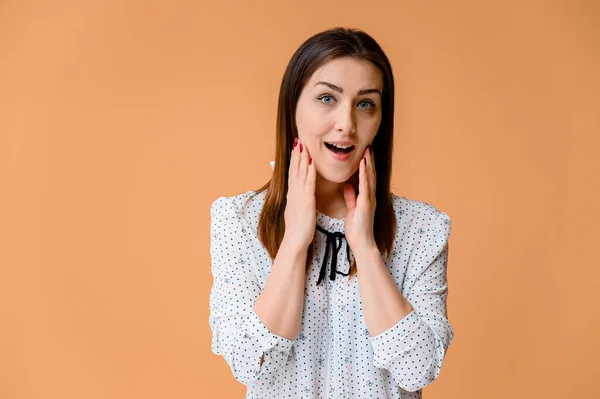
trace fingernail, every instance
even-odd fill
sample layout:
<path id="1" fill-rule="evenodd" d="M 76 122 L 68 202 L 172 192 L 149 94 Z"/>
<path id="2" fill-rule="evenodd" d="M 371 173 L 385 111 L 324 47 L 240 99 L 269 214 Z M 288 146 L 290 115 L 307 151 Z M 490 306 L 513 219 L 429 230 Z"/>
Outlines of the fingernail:
<path id="1" fill-rule="evenodd" d="M 295 148 L 298 142 L 298 138 L 296 137 L 295 136 L 294 141 L 293 148 Z"/>
<path id="2" fill-rule="evenodd" d="M 301 142 L 300 144 L 300 152 L 302 152 L 303 148 L 303 146 Z"/>

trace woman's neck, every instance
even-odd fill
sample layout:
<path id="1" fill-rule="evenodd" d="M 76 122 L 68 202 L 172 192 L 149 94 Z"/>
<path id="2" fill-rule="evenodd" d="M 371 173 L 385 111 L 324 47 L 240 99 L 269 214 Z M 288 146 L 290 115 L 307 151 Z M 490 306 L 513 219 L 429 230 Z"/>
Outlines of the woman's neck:
<path id="1" fill-rule="evenodd" d="M 316 186 L 315 191 L 316 207 L 319 212 L 336 219 L 341 219 L 345 218 L 346 208 L 343 190 L 346 182 L 337 183 L 329 181 L 317 175 L 316 178 Z M 354 182 L 354 176 L 349 181 Z"/>

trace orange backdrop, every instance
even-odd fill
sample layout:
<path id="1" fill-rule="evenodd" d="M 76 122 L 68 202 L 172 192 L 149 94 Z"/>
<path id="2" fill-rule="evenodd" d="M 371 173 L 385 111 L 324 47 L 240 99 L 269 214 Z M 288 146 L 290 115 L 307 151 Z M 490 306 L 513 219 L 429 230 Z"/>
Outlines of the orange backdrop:
<path id="1" fill-rule="evenodd" d="M 4 399 L 243 398 L 246 388 L 234 380 L 224 360 L 211 352 L 211 333 L 208 322 L 210 285 L 209 206 L 215 198 L 257 188 L 269 179 L 274 151 L 274 128 L 280 79 L 293 52 L 310 35 L 334 26 L 359 27 L 376 38 L 390 57 L 397 83 L 396 134 L 393 183 L 395 193 L 430 203 L 452 216 L 453 226 L 449 263 L 449 317 L 456 335 L 439 378 L 424 390 L 426 398 L 600 398 L 598 281 L 600 276 L 600 163 L 598 154 L 600 125 L 600 3 L 595 1 L 333 1 L 90 1 L 0 1 L 0 397 Z"/>

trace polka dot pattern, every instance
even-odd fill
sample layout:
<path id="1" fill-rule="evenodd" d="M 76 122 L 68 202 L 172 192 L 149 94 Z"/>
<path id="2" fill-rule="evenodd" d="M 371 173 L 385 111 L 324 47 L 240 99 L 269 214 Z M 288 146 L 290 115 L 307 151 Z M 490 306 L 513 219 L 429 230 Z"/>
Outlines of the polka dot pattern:
<path id="1" fill-rule="evenodd" d="M 313 242 L 314 256 L 310 271 L 306 274 L 304 306 L 299 334 L 293 341 L 271 333 L 252 310 L 268 278 L 272 262 L 257 236 L 257 225 L 266 191 L 251 198 L 253 190 L 236 196 L 218 198 L 211 205 L 210 249 L 213 284 L 210 294 L 210 311 L 209 322 L 212 333 L 212 352 L 225 358 L 235 379 L 248 387 L 246 398 L 377 398 L 422 398 L 422 389 L 438 377 L 445 354 L 454 337 L 453 329 L 447 318 L 446 302 L 448 291 L 446 272 L 451 224 L 449 216 L 427 203 L 394 195 L 394 204 L 398 225 L 392 257 L 386 266 L 404 297 L 410 302 L 414 310 L 389 329 L 376 336 L 371 336 L 365 323 L 357 275 L 351 279 L 338 274 L 335 280 L 325 279 L 320 285 L 316 285 L 325 250 L 326 236 L 316 230 Z M 344 219 L 335 219 L 317 211 L 317 224 L 330 232 L 344 232 Z M 350 267 L 345 250 L 337 254 L 337 270 L 347 273 Z M 327 277 L 332 265 L 329 260 Z M 264 364 L 259 363 L 264 354 Z"/>

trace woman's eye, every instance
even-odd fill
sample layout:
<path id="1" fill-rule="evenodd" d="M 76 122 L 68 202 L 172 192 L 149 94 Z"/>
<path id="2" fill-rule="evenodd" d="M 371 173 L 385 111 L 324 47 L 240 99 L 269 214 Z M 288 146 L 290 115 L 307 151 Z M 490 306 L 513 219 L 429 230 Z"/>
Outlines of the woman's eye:
<path id="1" fill-rule="evenodd" d="M 371 106 L 372 109 L 373 107 L 374 109 L 375 105 L 372 101 L 366 100 L 362 101 L 358 104 L 366 104 Z M 368 108 L 360 107 L 364 109 L 370 109 Z"/>
<path id="2" fill-rule="evenodd" d="M 325 95 L 318 98 L 318 99 L 322 101 L 323 99 L 328 98 L 333 99 L 333 97 L 329 95 Z M 330 102 L 325 102 L 325 104 L 330 104 Z"/>

